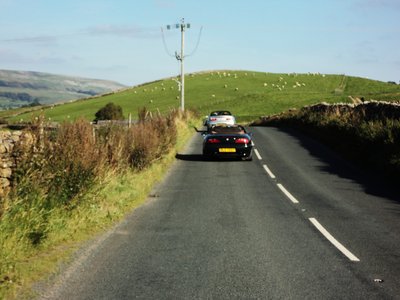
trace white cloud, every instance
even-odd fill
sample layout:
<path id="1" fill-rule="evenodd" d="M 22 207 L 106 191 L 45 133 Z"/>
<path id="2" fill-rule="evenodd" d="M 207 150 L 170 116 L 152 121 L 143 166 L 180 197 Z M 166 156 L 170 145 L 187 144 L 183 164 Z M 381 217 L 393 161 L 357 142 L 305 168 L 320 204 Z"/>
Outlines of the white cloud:
<path id="1" fill-rule="evenodd" d="M 106 36 L 104 35 L 113 36 L 133 38 L 160 38 L 160 30 L 157 28 L 149 28 L 151 27 L 146 28 L 132 25 L 112 25 L 100 25 L 93 27 L 87 29 L 82 31 L 83 34 L 87 34 L 91 36 Z"/>
<path id="2" fill-rule="evenodd" d="M 15 38 L 7 39 L 3 39 L 2 42 L 22 43 L 42 44 L 53 44 L 57 42 L 57 36 L 33 36 L 29 37 Z"/>

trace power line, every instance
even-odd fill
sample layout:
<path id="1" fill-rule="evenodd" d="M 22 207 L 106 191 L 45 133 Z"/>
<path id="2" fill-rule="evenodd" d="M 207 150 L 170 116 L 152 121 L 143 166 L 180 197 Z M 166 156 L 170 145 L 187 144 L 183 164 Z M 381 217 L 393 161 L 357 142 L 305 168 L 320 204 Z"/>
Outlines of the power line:
<path id="1" fill-rule="evenodd" d="M 186 57 L 188 57 L 194 55 L 197 51 L 199 46 L 202 33 L 203 27 L 201 27 L 199 33 L 196 45 L 194 49 L 190 54 L 186 55 Z"/>
<path id="2" fill-rule="evenodd" d="M 170 52 L 166 43 L 164 32 L 162 27 L 161 26 L 162 39 L 164 47 L 165 52 L 166 50 L 167 55 L 172 56 L 170 57 L 174 57 L 176 56 L 170 53 L 172 52 Z"/>

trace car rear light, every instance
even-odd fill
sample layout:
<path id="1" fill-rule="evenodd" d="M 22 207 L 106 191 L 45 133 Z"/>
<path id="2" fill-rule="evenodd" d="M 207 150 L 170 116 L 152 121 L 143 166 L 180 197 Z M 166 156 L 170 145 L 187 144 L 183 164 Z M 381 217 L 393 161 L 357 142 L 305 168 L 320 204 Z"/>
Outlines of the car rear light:
<path id="1" fill-rule="evenodd" d="M 210 121 L 216 121 L 218 119 L 216 118 L 210 118 Z"/>
<path id="2" fill-rule="evenodd" d="M 216 143 L 220 143 L 220 140 L 215 138 L 211 138 L 207 140 L 207 143 L 212 143 L 212 144 Z"/>
<path id="3" fill-rule="evenodd" d="M 245 138 L 239 138 L 235 140 L 235 143 L 240 144 L 247 144 L 251 141 L 249 139 Z"/>

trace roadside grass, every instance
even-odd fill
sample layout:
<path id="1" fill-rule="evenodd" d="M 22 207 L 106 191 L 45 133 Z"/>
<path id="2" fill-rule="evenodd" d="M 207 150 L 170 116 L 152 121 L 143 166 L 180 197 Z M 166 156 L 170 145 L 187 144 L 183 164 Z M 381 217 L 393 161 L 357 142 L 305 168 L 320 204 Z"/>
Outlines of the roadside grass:
<path id="1" fill-rule="evenodd" d="M 147 167 L 140 170 L 128 169 L 122 172 L 109 170 L 96 185 L 92 186 L 82 197 L 73 209 L 68 209 L 64 206 L 56 206 L 49 211 L 42 210 L 41 206 L 31 202 L 26 210 L 21 210 L 18 219 L 24 219 L 28 223 L 11 224 L 3 217 L 0 223 L 0 250 L 1 254 L 0 269 L 0 299 L 30 299 L 35 296 L 37 290 L 50 284 L 56 274 L 61 271 L 63 264 L 67 264 L 74 252 L 81 247 L 82 243 L 103 233 L 130 212 L 145 202 L 154 184 L 161 180 L 175 159 L 175 155 L 187 142 L 192 136 L 194 132 L 192 126 L 200 122 L 189 118 L 188 123 L 183 120 L 178 120 L 176 125 L 178 129 L 177 143 L 163 157 L 155 161 Z M 27 236 L 26 231 L 33 228 L 27 228 L 26 224 L 41 227 L 45 215 L 46 236 L 41 243 L 35 244 L 30 240 L 22 237 Z"/>
<path id="2" fill-rule="evenodd" d="M 333 103 L 350 101 L 349 96 L 362 97 L 366 100 L 374 99 L 391 101 L 397 99 L 400 93 L 400 85 L 396 85 L 378 81 L 342 75 L 302 74 L 289 73 L 281 74 L 260 72 L 227 70 L 186 74 L 185 79 L 185 107 L 197 111 L 205 116 L 212 110 L 223 109 L 231 110 L 236 116 L 239 122 L 245 122 L 256 119 L 261 116 L 273 114 L 287 110 L 321 102 Z M 52 121 L 74 120 L 80 117 L 93 121 L 95 112 L 108 103 L 112 102 L 121 106 L 127 119 L 129 113 L 135 112 L 141 107 L 145 106 L 151 111 L 165 113 L 180 105 L 178 86 L 175 80 L 179 78 L 168 78 L 99 97 L 95 98 L 77 101 L 44 109 L 45 116 Z M 25 113 L 20 115 L 11 117 L 7 120 L 18 123 L 21 119 L 28 121 L 32 119 L 32 113 Z"/>

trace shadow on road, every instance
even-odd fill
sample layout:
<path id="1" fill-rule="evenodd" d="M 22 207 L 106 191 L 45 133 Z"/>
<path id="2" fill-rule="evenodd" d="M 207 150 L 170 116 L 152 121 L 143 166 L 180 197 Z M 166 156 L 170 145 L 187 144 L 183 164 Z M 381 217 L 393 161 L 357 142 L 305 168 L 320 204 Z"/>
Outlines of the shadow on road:
<path id="1" fill-rule="evenodd" d="M 338 175 L 343 178 L 349 179 L 361 185 L 366 193 L 376 196 L 385 198 L 400 203 L 400 187 L 399 187 L 385 179 L 381 174 L 375 173 L 371 170 L 364 169 L 360 166 L 347 160 L 326 145 L 294 129 L 286 128 L 277 128 L 278 130 L 288 134 L 299 141 L 304 148 L 313 156 L 325 164 L 320 171 Z"/>
<path id="2" fill-rule="evenodd" d="M 176 159 L 186 161 L 206 161 L 202 154 L 176 154 Z"/>
<path id="3" fill-rule="evenodd" d="M 242 161 L 241 159 L 229 157 L 230 158 L 223 158 L 217 157 L 207 158 L 205 157 L 201 154 L 176 154 L 176 159 L 184 161 L 193 161 L 212 162 L 237 162 Z"/>

